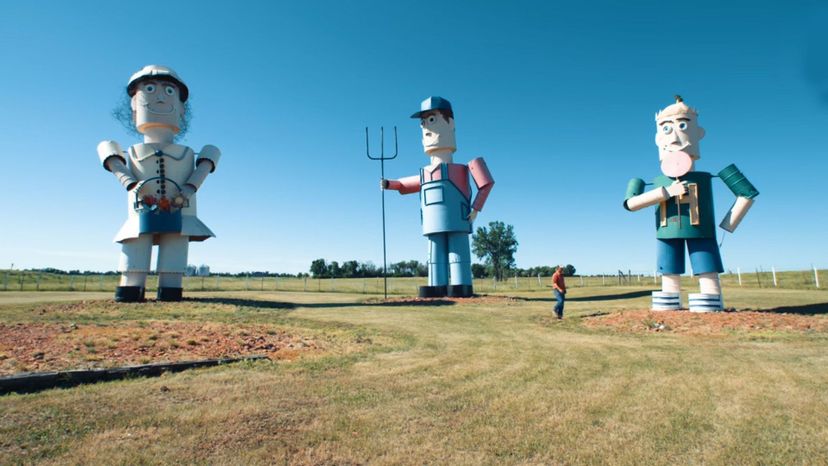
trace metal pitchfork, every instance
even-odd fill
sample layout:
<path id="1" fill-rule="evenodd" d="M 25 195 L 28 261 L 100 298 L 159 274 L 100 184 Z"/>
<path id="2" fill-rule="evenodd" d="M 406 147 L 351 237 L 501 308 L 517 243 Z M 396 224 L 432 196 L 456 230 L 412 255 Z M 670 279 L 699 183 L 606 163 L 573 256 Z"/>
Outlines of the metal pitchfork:
<path id="1" fill-rule="evenodd" d="M 384 127 L 381 127 L 380 131 L 381 137 L 381 153 L 379 157 L 372 157 L 370 153 L 369 142 L 368 127 L 365 128 L 366 140 L 366 151 L 367 157 L 371 160 L 379 160 L 381 163 L 381 179 L 384 179 L 384 161 L 396 158 L 398 154 L 397 133 L 397 129 L 395 125 L 394 130 L 395 151 L 393 156 L 385 157 L 384 152 Z M 383 271 L 384 293 L 384 299 L 387 299 L 387 283 L 386 260 L 386 238 L 385 215 L 385 189 L 382 189 L 382 225 L 383 247 Z"/>

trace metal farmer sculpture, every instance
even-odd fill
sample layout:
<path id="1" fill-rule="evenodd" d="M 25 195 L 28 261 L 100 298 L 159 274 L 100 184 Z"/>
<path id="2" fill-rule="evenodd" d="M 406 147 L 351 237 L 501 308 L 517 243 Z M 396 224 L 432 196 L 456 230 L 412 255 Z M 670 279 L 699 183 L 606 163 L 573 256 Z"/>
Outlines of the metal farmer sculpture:
<path id="1" fill-rule="evenodd" d="M 126 302 L 142 301 L 150 268 L 152 245 L 158 245 L 157 269 L 159 280 L 157 299 L 167 301 L 176 301 L 182 299 L 182 278 L 187 266 L 188 242 L 202 241 L 214 235 L 211 230 L 198 219 L 196 213 L 196 192 L 208 174 L 214 171 L 220 157 L 220 149 L 208 144 L 197 154 L 187 146 L 175 144 L 174 140 L 186 126 L 188 88 L 171 68 L 149 64 L 130 77 L 126 90 L 130 100 L 132 125 L 143 135 L 144 143 L 133 145 L 124 153 L 116 141 L 102 141 L 97 149 L 103 167 L 114 174 L 127 191 L 128 218 L 114 239 L 122 245 L 119 267 L 122 277 L 115 293 L 115 301 Z"/>
<path id="2" fill-rule="evenodd" d="M 699 276 L 700 293 L 689 295 L 689 310 L 698 312 L 723 310 L 723 304 L 719 275 L 724 270 L 716 238 L 712 186 L 712 180 L 715 176 L 710 173 L 695 171 L 695 161 L 700 158 L 699 143 L 706 133 L 697 123 L 698 112 L 688 106 L 676 95 L 676 102 L 656 114 L 657 131 L 655 141 L 659 149 L 659 158 L 663 175 L 655 178 L 652 184 L 655 188 L 645 192 L 645 182 L 639 178 L 629 181 L 624 207 L 632 212 L 655 204 L 655 219 L 657 238 L 658 269 L 662 275 L 662 292 L 652 292 L 652 310 L 680 310 L 680 276 L 685 270 L 685 243 L 689 254 L 693 273 Z M 738 198 L 719 226 L 730 233 L 735 230 L 759 193 L 734 164 L 719 171 L 718 176 Z"/>
<path id="3" fill-rule="evenodd" d="M 473 295 L 469 235 L 472 231 L 473 222 L 483 206 L 494 184 L 494 180 L 482 158 L 475 158 L 467 165 L 453 163 L 453 154 L 456 150 L 454 116 L 450 102 L 440 97 L 430 97 L 422 102 L 420 111 L 413 114 L 412 118 L 420 119 L 424 152 L 430 157 L 431 163 L 420 170 L 420 175 L 394 180 L 381 180 L 381 188 L 395 190 L 403 194 L 420 192 L 421 218 L 423 233 L 428 239 L 429 252 L 428 265 L 428 286 L 419 287 L 420 297 L 467 297 Z M 475 182 L 477 193 L 472 202 L 469 174 Z"/>

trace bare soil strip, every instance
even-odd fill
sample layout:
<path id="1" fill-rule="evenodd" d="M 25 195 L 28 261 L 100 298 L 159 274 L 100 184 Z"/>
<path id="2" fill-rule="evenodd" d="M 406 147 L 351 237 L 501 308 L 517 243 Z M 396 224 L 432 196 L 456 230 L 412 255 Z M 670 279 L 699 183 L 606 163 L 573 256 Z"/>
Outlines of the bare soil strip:
<path id="1" fill-rule="evenodd" d="M 212 323 L 173 322 L 154 321 L 145 323 L 128 322 L 108 325 L 34 323 L 0 324 L 0 375 L 28 372 L 113 367 L 125 365 L 245 356 L 256 354 L 264 355 L 273 360 L 291 360 L 303 353 L 321 350 L 321 343 L 301 336 L 290 334 L 276 327 L 265 325 L 231 325 Z"/>
<path id="2" fill-rule="evenodd" d="M 669 311 L 655 312 L 648 310 L 631 310 L 584 318 L 584 325 L 591 328 L 604 328 L 622 332 L 637 333 L 664 332 L 697 335 L 722 335 L 735 332 L 761 332 L 766 331 L 804 333 L 809 332 L 828 332 L 828 318 L 820 316 L 748 311 L 712 313 L 693 313 L 686 311 Z"/>

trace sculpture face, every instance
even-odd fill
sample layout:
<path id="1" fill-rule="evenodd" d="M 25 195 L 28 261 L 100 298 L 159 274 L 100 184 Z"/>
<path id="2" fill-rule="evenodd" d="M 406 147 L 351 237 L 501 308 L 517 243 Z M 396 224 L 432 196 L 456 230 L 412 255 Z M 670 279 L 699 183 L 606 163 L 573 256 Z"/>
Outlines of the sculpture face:
<path id="1" fill-rule="evenodd" d="M 456 150 L 454 118 L 449 118 L 448 121 L 440 114 L 436 112 L 430 112 L 423 115 L 420 120 L 422 131 L 422 142 L 424 150 L 427 154 L 436 150 L 445 149 Z"/>
<path id="2" fill-rule="evenodd" d="M 185 110 L 184 105 L 181 101 L 178 87 L 173 83 L 163 80 L 148 80 L 139 84 L 134 95 L 131 100 L 131 105 L 137 130 L 144 134 L 148 129 L 161 127 L 170 129 L 177 134 L 180 130 L 181 120 Z"/>
<path id="3" fill-rule="evenodd" d="M 659 155 L 661 160 L 666 154 L 677 152 L 684 152 L 691 156 L 694 160 L 700 158 L 699 151 L 699 142 L 705 135 L 704 129 L 699 126 L 695 115 L 688 113 L 679 113 L 671 115 L 663 116 L 657 122 L 657 132 L 655 137 L 655 141 L 659 149 Z"/>

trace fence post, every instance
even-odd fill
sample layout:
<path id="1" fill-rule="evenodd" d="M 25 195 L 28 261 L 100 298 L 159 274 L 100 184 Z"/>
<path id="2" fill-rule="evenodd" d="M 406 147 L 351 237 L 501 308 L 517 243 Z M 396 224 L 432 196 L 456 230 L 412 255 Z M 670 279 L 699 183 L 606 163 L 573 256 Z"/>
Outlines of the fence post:
<path id="1" fill-rule="evenodd" d="M 580 278 L 580 284 L 583 288 L 584 284 L 584 281 L 583 276 L 578 277 Z"/>
<path id="2" fill-rule="evenodd" d="M 215 286 L 216 290 L 219 290 L 219 278 L 218 274 L 215 278 Z"/>
<path id="3" fill-rule="evenodd" d="M 248 273 L 245 277 L 245 289 L 248 290 L 249 290 L 249 275 Z"/>
<path id="4" fill-rule="evenodd" d="M 741 274 L 740 267 L 737 267 L 737 271 L 738 281 L 740 288 L 742 285 L 742 278 Z"/>
<path id="5" fill-rule="evenodd" d="M 496 287 L 496 276 L 493 276 L 493 288 L 495 292 L 497 288 Z"/>
<path id="6" fill-rule="evenodd" d="M 542 274 L 538 273 L 537 278 L 538 282 L 538 286 L 542 286 L 541 279 L 541 275 Z"/>
<path id="7" fill-rule="evenodd" d="M 70 274 L 70 283 L 69 285 L 70 291 L 74 291 L 74 276 L 71 276 Z"/>
<path id="8" fill-rule="evenodd" d="M 308 276 L 304 277 L 304 284 L 303 291 L 306 292 L 307 290 L 307 284 Z"/>
<path id="9" fill-rule="evenodd" d="M 777 275 L 776 277 L 775 267 L 772 266 L 772 272 L 774 287 L 777 287 Z"/>
<path id="10" fill-rule="evenodd" d="M 605 276 L 602 272 L 601 276 L 602 278 L 602 286 L 605 286 Z"/>
<path id="11" fill-rule="evenodd" d="M 4 280 L 4 291 L 7 291 L 8 289 L 9 272 L 6 272 Z"/>
<path id="12" fill-rule="evenodd" d="M 760 276 L 759 269 L 756 269 L 756 274 L 758 285 L 761 289 L 761 281 Z"/>
<path id="13" fill-rule="evenodd" d="M 87 275 L 84 275 L 83 290 L 84 292 L 87 291 Z"/>
<path id="14" fill-rule="evenodd" d="M 517 273 L 515 273 L 514 280 L 514 287 L 517 291 L 518 285 L 518 278 Z"/>
<path id="15" fill-rule="evenodd" d="M 36 291 L 40 291 L 41 274 L 40 273 L 37 275 L 36 282 Z"/>
<path id="16" fill-rule="evenodd" d="M 201 285 L 201 291 L 204 291 L 205 289 L 205 276 L 202 276 Z"/>
<path id="17" fill-rule="evenodd" d="M 656 269 L 653 269 L 653 280 L 654 284 L 657 284 L 657 274 Z"/>
<path id="18" fill-rule="evenodd" d="M 817 268 L 814 266 L 813 266 L 815 281 L 816 288 L 820 288 L 819 278 Z"/>
<path id="19" fill-rule="evenodd" d="M 100 275 L 99 280 L 99 290 L 102 291 L 103 291 L 103 280 L 104 276 L 102 275 Z"/>
<path id="20" fill-rule="evenodd" d="M 261 284 L 260 288 L 262 292 L 264 289 L 264 278 L 266 277 L 262 276 L 261 279 Z"/>
<path id="21" fill-rule="evenodd" d="M 19 276 L 20 278 L 20 291 L 22 291 L 24 286 L 24 279 L 22 269 L 21 272 Z"/>
<path id="22" fill-rule="evenodd" d="M 366 292 L 366 284 L 367 280 L 365 277 L 363 280 L 363 294 L 367 293 Z"/>
<path id="23" fill-rule="evenodd" d="M 335 277 L 332 276 L 331 289 L 331 290 L 335 292 L 336 290 Z"/>

